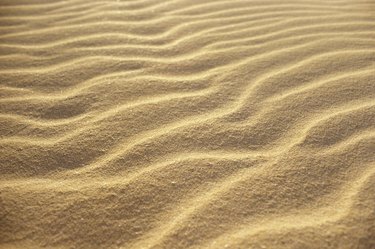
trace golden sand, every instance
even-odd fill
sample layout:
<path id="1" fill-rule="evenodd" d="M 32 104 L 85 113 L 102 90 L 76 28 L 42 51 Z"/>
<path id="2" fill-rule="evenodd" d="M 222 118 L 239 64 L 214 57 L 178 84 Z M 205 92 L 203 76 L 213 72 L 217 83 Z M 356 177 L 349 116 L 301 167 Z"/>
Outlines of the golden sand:
<path id="1" fill-rule="evenodd" d="M 104 0 L 0 0 L 0 248 L 145 248 L 271 248 L 276 249 L 335 248 L 375 249 L 375 0 L 125 0 L 120 1 Z"/>

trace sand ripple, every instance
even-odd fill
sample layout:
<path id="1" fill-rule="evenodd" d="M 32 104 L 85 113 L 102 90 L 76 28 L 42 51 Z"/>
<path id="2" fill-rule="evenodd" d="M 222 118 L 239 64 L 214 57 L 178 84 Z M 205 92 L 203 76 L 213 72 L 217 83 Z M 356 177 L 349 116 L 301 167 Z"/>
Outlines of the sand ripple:
<path id="1" fill-rule="evenodd" d="M 120 1 L 56 0 L 1 0 L 0 8 L 0 248 L 344 248 L 375 248 L 375 242 L 375 37 L 375 3 L 371 1 L 276 0 L 204 0 L 140 0 Z"/>

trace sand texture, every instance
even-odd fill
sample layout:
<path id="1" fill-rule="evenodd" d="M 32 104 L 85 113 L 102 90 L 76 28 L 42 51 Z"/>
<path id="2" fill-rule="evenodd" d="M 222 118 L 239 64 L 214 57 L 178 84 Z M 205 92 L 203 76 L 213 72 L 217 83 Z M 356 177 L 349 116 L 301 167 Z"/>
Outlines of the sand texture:
<path id="1" fill-rule="evenodd" d="M 375 0 L 70 0 L 0 0 L 0 248 L 102 249 L 179 249 L 183 248 L 304 249 L 375 249 Z"/>

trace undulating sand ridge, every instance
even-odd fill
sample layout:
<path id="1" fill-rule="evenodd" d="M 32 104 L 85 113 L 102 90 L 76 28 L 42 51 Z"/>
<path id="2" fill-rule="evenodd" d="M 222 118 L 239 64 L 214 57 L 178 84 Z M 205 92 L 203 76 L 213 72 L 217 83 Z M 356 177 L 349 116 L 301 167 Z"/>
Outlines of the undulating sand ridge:
<path id="1" fill-rule="evenodd" d="M 355 1 L 291 0 L 284 1 L 268 0 L 167 0 L 65 0 L 0 0 L 0 248 L 301 248 L 359 248 L 370 249 L 375 247 L 375 94 L 375 2 L 370 0 Z"/>

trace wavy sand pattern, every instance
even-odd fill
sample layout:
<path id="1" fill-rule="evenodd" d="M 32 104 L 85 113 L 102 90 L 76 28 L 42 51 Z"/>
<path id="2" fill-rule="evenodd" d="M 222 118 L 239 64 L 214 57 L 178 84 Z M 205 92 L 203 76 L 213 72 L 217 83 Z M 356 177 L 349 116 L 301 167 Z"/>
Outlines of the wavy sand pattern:
<path id="1" fill-rule="evenodd" d="M 0 0 L 0 248 L 293 248 L 375 248 L 375 2 L 370 0 L 289 0 L 285 1 L 261 0 L 96 0 Z"/>

